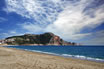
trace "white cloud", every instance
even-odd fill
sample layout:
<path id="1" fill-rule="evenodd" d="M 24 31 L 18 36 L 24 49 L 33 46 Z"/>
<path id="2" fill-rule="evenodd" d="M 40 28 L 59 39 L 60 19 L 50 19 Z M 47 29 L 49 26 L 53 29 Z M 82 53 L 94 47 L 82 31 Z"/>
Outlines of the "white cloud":
<path id="1" fill-rule="evenodd" d="M 81 31 L 85 28 L 92 30 L 93 29 L 100 25 L 104 22 L 104 8 L 103 10 L 104 5 L 94 8 L 91 8 L 86 11 L 83 10 L 85 10 L 87 6 L 91 5 L 95 0 L 63 0 L 65 1 L 59 0 L 43 0 L 45 1 L 39 0 L 6 0 L 7 7 L 6 10 L 8 12 L 15 12 L 20 15 L 24 17 L 29 18 L 34 20 L 34 22 L 28 23 L 26 23 L 21 25 L 23 29 L 27 30 L 34 33 L 41 32 L 52 32 L 60 36 L 66 40 L 79 40 L 86 37 L 90 36 L 94 33 L 81 33 Z M 61 13 L 57 12 L 61 10 L 62 11 Z M 48 6 L 43 6 L 43 5 L 47 5 Z"/>
<path id="2" fill-rule="evenodd" d="M 45 24 L 45 26 L 50 23 L 54 21 L 55 20 L 58 13 L 58 11 L 60 11 L 63 7 L 62 3 L 61 5 L 61 0 L 42 0 L 44 1 L 40 0 L 6 0 L 7 9 L 6 7 L 5 11 L 9 13 L 10 12 L 15 12 L 20 15 L 27 18 L 34 19 L 32 20 L 36 21 L 36 23 L 42 26 L 44 26 Z"/>
<path id="3" fill-rule="evenodd" d="M 104 30 L 100 30 L 102 31 L 98 31 L 92 34 L 93 38 L 89 40 L 83 41 L 82 42 L 83 44 L 90 45 L 104 45 Z"/>
<path id="4" fill-rule="evenodd" d="M 14 31 L 9 31 L 10 34 L 16 34 L 17 32 L 13 30 Z"/>
<path id="5" fill-rule="evenodd" d="M 0 39 L 2 39 L 13 36 L 19 35 L 23 35 L 23 33 L 18 32 L 15 30 L 9 30 L 8 32 L 0 33 Z"/>
<path id="6" fill-rule="evenodd" d="M 65 39 L 69 40 L 73 40 L 80 39 L 87 36 L 91 35 L 91 33 L 81 33 L 83 34 L 79 33 L 85 28 L 91 29 L 92 31 L 92 29 L 97 27 L 98 26 L 102 24 L 103 21 L 104 23 L 104 8 L 103 10 L 104 5 L 101 6 L 95 9 L 91 8 L 93 9 L 89 9 L 93 11 L 92 14 L 95 16 L 93 17 L 89 16 L 91 15 L 87 15 L 82 11 L 85 9 L 86 5 L 90 4 L 90 0 L 89 3 L 85 1 L 86 2 L 81 2 L 79 3 L 75 6 L 70 6 L 72 7 L 68 6 L 67 9 L 66 7 L 64 11 L 60 13 L 57 19 L 54 23 L 49 25 L 46 30 L 46 31 L 50 31 L 50 30 L 55 33 L 61 36 Z"/>
<path id="7" fill-rule="evenodd" d="M 23 29 L 25 29 L 32 33 L 37 33 L 43 31 L 43 27 L 42 29 L 40 26 L 33 24 L 29 22 L 23 24 L 21 24 Z"/>
<path id="8" fill-rule="evenodd" d="M 0 17 L 0 23 L 5 22 L 3 21 L 7 21 L 8 20 L 2 17 Z"/>

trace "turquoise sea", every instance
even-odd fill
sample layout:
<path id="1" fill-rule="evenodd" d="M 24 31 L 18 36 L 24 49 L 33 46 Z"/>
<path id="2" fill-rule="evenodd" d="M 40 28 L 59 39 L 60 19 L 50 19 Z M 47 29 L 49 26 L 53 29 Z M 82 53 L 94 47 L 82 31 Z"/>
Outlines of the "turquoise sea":
<path id="1" fill-rule="evenodd" d="M 104 46 L 7 46 L 5 47 L 20 49 L 29 51 L 43 53 L 50 54 L 58 56 L 62 56 L 68 58 L 72 58 L 86 60 L 96 61 L 100 62 L 104 62 Z"/>

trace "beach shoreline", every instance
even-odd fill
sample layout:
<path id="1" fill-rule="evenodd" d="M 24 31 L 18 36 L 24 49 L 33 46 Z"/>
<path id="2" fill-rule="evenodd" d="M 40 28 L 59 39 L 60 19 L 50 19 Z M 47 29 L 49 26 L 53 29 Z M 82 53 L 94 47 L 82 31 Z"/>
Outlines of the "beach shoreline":
<path id="1" fill-rule="evenodd" d="M 58 56 L 51 55 L 47 54 L 37 53 L 38 52 L 33 52 L 22 50 L 20 50 L 12 48 L 0 47 L 0 68 L 3 69 L 20 69 L 18 68 L 23 69 L 27 69 L 25 68 L 30 69 L 35 69 L 33 68 L 38 69 L 103 69 L 104 67 L 104 63 L 95 62 L 93 61 L 83 60 L 70 58 L 66 58 Z"/>
<path id="2" fill-rule="evenodd" d="M 35 53 L 33 52 L 38 53 L 50 55 L 62 57 L 67 58 L 77 59 L 82 60 L 92 61 L 95 62 L 104 63 L 104 60 L 99 58 L 85 57 L 87 56 L 74 55 L 63 54 L 59 54 L 55 53 L 47 52 L 35 50 L 22 49 L 16 48 L 13 46 L 19 46 L 17 45 L 9 45 L 5 46 L 2 47 L 5 47 L 10 48 L 14 49 L 27 51 L 31 52 Z M 9 46 L 10 46 L 11 47 L 9 47 Z M 38 46 L 37 45 L 37 47 L 38 47 Z M 51 47 L 52 47 L 52 46 L 51 45 Z"/>

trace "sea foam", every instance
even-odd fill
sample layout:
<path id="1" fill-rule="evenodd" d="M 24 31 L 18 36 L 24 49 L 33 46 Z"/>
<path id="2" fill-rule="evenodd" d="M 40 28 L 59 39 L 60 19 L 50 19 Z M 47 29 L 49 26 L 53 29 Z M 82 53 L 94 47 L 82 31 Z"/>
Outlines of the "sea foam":
<path id="1" fill-rule="evenodd" d="M 95 61 L 100 62 L 104 62 L 104 59 L 94 58 L 81 55 L 76 55 L 64 54 L 59 54 L 50 52 L 46 52 L 37 50 L 29 50 L 27 51 L 37 52 L 41 53 L 54 55 L 59 56 L 61 56 L 69 58 L 75 58 L 85 60 Z M 27 49 L 26 48 L 26 50 L 27 50 Z"/>

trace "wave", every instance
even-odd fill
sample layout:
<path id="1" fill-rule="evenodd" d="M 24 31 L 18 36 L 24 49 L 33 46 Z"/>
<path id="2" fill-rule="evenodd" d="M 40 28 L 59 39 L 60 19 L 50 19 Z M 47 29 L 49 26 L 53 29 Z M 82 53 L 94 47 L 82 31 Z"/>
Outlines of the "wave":
<path id="1" fill-rule="evenodd" d="M 104 59 L 96 58 L 89 57 L 80 55 L 72 55 L 66 54 L 62 54 L 62 56 L 67 57 L 72 57 L 82 59 L 86 60 L 97 61 L 104 62 Z"/>
<path id="2" fill-rule="evenodd" d="M 85 56 L 83 55 L 77 55 L 65 54 L 61 54 L 50 52 L 41 51 L 37 50 L 24 49 L 21 50 L 24 50 L 29 51 L 42 53 L 47 54 L 59 56 L 70 58 L 75 58 L 85 60 L 95 61 L 100 62 L 104 62 L 104 59 L 97 58 Z M 22 48 L 18 48 L 16 49 L 20 49 Z M 11 48 L 13 48 L 12 46 Z"/>
<path id="3" fill-rule="evenodd" d="M 50 52 L 46 52 L 37 50 L 32 50 L 24 49 L 26 50 L 34 52 L 38 52 L 41 53 L 54 55 L 59 56 L 67 57 L 80 59 L 93 61 L 104 62 L 104 59 L 96 58 L 89 57 L 80 55 L 76 55 L 64 54 L 59 54 Z"/>
<path id="4" fill-rule="evenodd" d="M 39 52 L 39 53 L 44 53 L 44 54 L 51 54 L 51 55 L 60 55 L 60 54 L 52 53 L 52 52 L 44 52 L 44 51 L 39 51 L 39 50 L 28 50 L 28 51 L 32 51 L 32 52 Z M 26 49 L 27 50 L 27 49 Z"/>

